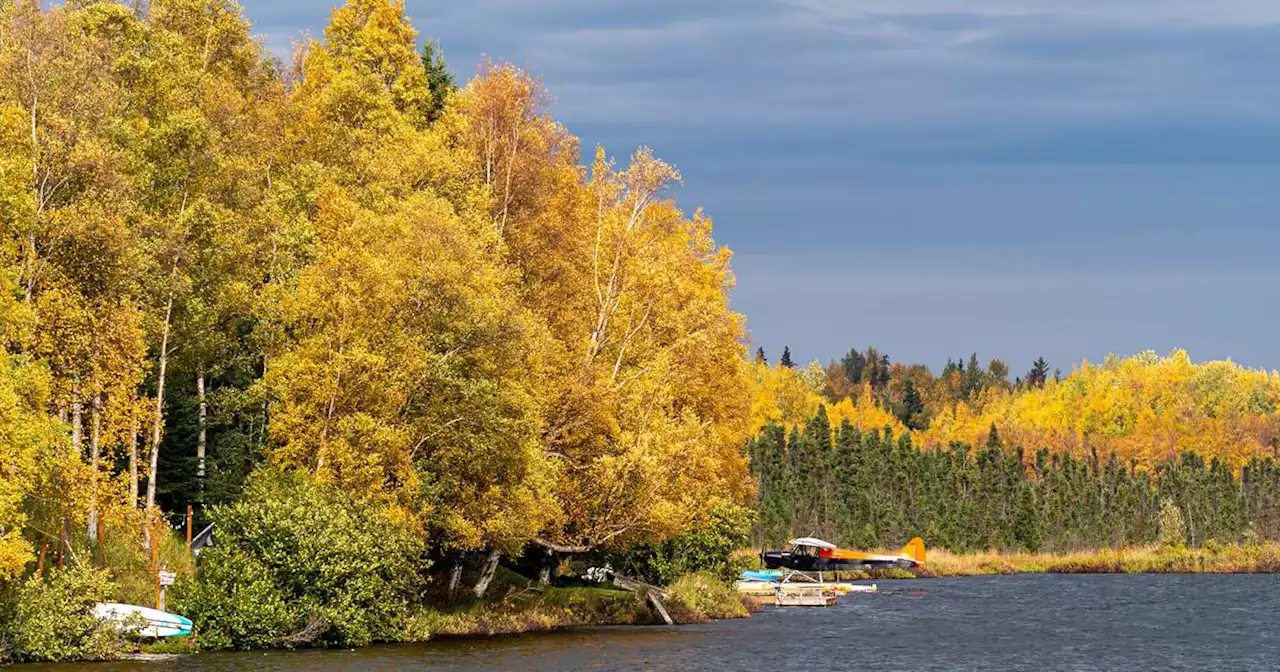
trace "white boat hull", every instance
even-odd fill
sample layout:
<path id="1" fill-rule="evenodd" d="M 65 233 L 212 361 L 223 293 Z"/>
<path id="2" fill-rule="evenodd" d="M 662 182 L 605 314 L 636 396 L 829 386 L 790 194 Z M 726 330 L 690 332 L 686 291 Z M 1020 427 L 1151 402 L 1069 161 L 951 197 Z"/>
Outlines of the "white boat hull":
<path id="1" fill-rule="evenodd" d="M 190 635 L 193 631 L 193 623 L 187 618 L 167 612 L 145 607 L 115 603 L 101 603 L 95 606 L 94 614 L 98 619 L 118 624 L 123 629 L 134 635 L 149 638 L 160 638 Z"/>

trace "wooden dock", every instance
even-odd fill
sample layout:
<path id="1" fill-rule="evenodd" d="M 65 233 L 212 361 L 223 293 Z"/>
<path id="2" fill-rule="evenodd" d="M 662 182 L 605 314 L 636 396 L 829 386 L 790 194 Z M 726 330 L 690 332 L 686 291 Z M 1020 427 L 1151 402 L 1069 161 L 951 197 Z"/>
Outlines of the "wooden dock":
<path id="1" fill-rule="evenodd" d="M 830 584 L 763 583 L 763 585 L 739 586 L 739 592 L 754 604 L 761 606 L 830 606 L 836 603 L 840 593 Z"/>

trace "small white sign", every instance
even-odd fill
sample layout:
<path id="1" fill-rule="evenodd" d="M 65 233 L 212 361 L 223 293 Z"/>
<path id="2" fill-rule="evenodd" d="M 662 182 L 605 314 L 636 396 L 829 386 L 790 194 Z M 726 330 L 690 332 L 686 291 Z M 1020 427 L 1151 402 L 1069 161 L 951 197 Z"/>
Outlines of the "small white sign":
<path id="1" fill-rule="evenodd" d="M 170 586 L 174 585 L 176 578 L 176 573 L 164 571 L 159 572 L 159 582 L 161 586 Z"/>

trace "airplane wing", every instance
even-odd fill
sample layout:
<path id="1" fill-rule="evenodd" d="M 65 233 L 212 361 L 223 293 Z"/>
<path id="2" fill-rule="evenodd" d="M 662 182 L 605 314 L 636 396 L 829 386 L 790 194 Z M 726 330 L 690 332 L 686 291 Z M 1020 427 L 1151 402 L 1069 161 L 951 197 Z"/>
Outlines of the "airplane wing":
<path id="1" fill-rule="evenodd" d="M 842 549 L 824 549 L 819 551 L 819 557 L 828 559 L 827 564 L 832 570 L 841 569 L 883 569 L 896 567 L 903 568 L 922 567 L 925 563 L 925 549 L 923 540 L 918 537 L 905 545 L 897 555 L 878 554 Z"/>

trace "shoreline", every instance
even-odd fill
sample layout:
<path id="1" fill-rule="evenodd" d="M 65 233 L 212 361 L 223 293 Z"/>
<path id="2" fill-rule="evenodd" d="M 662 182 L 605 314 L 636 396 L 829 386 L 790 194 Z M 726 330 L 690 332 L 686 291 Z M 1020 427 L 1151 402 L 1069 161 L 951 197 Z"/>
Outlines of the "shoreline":
<path id="1" fill-rule="evenodd" d="M 405 617 L 400 637 L 392 640 L 373 642 L 369 646 L 426 644 L 437 641 L 499 638 L 595 627 L 668 627 L 650 607 L 644 595 L 624 590 L 601 587 L 551 587 L 543 589 L 518 591 L 499 598 L 447 608 L 424 608 Z M 714 621 L 749 618 L 752 609 L 730 585 L 696 577 L 678 583 L 669 588 L 671 599 L 666 605 L 677 627 Z M 200 648 L 192 638 L 181 638 L 139 645 L 123 657 L 201 655 L 225 650 Z M 307 646 L 279 646 L 251 650 L 267 652 L 274 651 L 307 650 Z"/>
<path id="2" fill-rule="evenodd" d="M 928 565 L 920 571 L 890 570 L 839 573 L 838 581 L 909 581 L 918 579 L 1043 574 L 1280 574 L 1280 545 L 1269 544 L 1257 546 L 1228 546 L 1196 549 L 1147 547 L 1064 553 L 1006 553 L 994 552 L 955 554 L 943 550 L 931 552 Z M 417 645 L 471 639 L 481 640 L 553 633 L 580 628 L 665 626 L 637 594 L 613 589 L 572 587 L 515 593 L 498 600 L 478 602 L 450 610 L 427 609 L 407 617 L 402 639 L 378 642 L 369 646 Z M 688 592 L 673 600 L 670 606 L 677 626 L 750 617 L 757 609 L 735 595 L 727 604 L 725 592 L 706 591 L 701 605 L 691 604 Z M 123 656 L 121 660 L 153 660 L 220 652 L 217 649 L 199 649 L 191 639 L 143 644 Z M 263 652 L 305 650 L 309 647 L 281 647 L 256 650 Z"/>
<path id="3" fill-rule="evenodd" d="M 989 551 L 973 553 L 955 553 L 942 549 L 929 549 L 925 566 L 915 570 L 899 569 L 829 572 L 825 575 L 835 581 L 889 581 L 937 578 L 1032 574 L 1280 574 L 1280 544 L 1272 543 L 1249 545 L 1208 543 L 1199 548 L 1154 545 L 1109 549 L 1098 549 L 1056 553 L 1040 553 Z M 757 555 L 757 551 L 739 551 L 739 558 Z"/>
<path id="4" fill-rule="evenodd" d="M 1207 544 L 1199 548 L 1151 546 L 1054 553 L 1008 553 L 994 552 L 955 554 L 945 551 L 931 551 L 925 568 L 917 573 L 919 578 L 930 578 L 1030 574 L 1280 574 L 1280 545 L 1272 544 L 1250 545 L 1229 545 Z"/>

